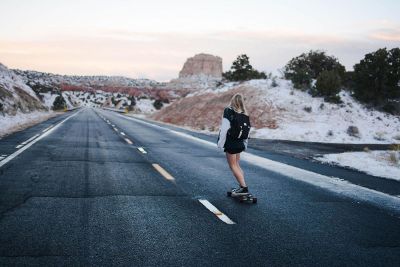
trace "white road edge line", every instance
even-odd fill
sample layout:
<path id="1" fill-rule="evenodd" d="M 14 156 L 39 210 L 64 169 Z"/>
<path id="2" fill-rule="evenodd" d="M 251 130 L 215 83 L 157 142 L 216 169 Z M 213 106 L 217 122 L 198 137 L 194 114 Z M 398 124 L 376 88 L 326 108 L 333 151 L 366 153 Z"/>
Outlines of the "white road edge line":
<path id="1" fill-rule="evenodd" d="M 162 176 L 168 180 L 173 181 L 175 180 L 173 176 L 167 172 L 164 168 L 162 168 L 159 164 L 153 163 L 152 165 Z"/>
<path id="2" fill-rule="evenodd" d="M 382 192 L 357 185 L 336 177 L 330 177 L 272 160 L 246 152 L 241 152 L 242 160 L 254 165 L 290 178 L 296 180 L 304 182 L 338 194 L 349 198 L 367 203 L 376 207 L 384 209 L 399 216 L 400 216 L 400 198 Z M 215 149 L 217 148 L 215 143 L 204 140 L 185 133 L 180 132 L 131 117 L 125 115 L 117 114 L 122 117 L 155 128 L 161 128 L 169 131 L 175 134 L 198 142 L 209 146 Z"/>
<path id="3" fill-rule="evenodd" d="M 202 204 L 218 218 L 222 221 L 226 223 L 227 224 L 236 224 L 235 222 L 230 219 L 230 218 L 220 211 L 213 205 L 207 200 L 205 199 L 199 199 L 199 202 Z"/>
<path id="4" fill-rule="evenodd" d="M 136 148 L 142 153 L 145 154 L 147 154 L 147 151 L 143 150 L 145 149 L 141 147 Z"/>
<path id="5" fill-rule="evenodd" d="M 127 138 L 124 138 L 124 139 L 128 144 L 132 145 L 134 143 L 132 141 Z"/>
<path id="6" fill-rule="evenodd" d="M 56 129 L 62 124 L 66 121 L 75 116 L 83 110 L 81 108 L 81 110 L 71 115 L 53 127 L 49 130 L 48 130 L 40 136 L 33 141 L 28 144 L 22 148 L 13 153 L 6 158 L 0 162 L 0 167 L 4 166 L 7 163 L 16 157 L 31 146 L 40 140 L 48 135 Z"/>

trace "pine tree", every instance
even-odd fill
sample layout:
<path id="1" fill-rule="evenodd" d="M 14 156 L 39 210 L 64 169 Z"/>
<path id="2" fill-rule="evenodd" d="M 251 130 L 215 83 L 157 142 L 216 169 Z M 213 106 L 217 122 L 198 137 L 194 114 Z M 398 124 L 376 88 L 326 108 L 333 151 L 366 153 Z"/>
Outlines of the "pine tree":
<path id="1" fill-rule="evenodd" d="M 249 57 L 245 54 L 243 54 L 238 56 L 236 60 L 232 63 L 231 70 L 224 73 L 223 77 L 230 81 L 244 81 L 254 79 L 266 79 L 267 77 L 265 73 L 266 72 L 260 72 L 254 69 L 250 63 Z"/>
<path id="2" fill-rule="evenodd" d="M 374 52 L 365 55 L 364 59 L 354 66 L 354 71 L 353 78 L 354 82 L 353 87 L 354 96 L 360 101 L 371 104 L 378 107 L 384 107 L 387 105 L 391 105 L 390 102 L 400 97 L 400 48 L 395 48 L 388 51 L 385 47 Z"/>
<path id="3" fill-rule="evenodd" d="M 58 95 L 55 99 L 53 103 L 53 105 L 52 109 L 55 110 L 61 110 L 65 108 L 66 108 L 66 102 L 62 95 Z"/>

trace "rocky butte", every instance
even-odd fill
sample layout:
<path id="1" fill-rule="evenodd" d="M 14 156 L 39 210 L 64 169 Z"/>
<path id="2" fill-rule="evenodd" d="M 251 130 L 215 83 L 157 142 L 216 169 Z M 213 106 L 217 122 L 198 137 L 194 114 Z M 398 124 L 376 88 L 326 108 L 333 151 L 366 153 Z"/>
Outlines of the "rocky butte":
<path id="1" fill-rule="evenodd" d="M 195 89 L 214 87 L 218 81 L 222 80 L 222 58 L 217 56 L 212 55 L 203 53 L 201 53 L 189 58 L 188 58 L 184 64 L 182 69 L 179 73 L 179 78 L 172 80 L 169 84 L 170 87 L 180 88 Z"/>

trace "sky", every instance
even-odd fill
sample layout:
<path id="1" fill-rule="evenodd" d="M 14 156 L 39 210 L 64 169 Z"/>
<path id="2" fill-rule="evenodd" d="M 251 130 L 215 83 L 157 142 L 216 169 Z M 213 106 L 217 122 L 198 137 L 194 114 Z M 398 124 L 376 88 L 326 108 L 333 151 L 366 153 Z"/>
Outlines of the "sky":
<path id="1" fill-rule="evenodd" d="M 292 58 L 304 52 L 317 49 L 325 51 L 330 55 L 334 55 L 349 70 L 362 59 L 365 54 L 383 47 L 391 48 L 400 46 L 400 1 L 396 0 L 291 0 L 204 0 L 200 1 L 184 0 L 148 0 L 144 1 L 126 0 L 37 0 L 0 0 L 0 62 L 11 68 L 25 69 L 64 74 L 89 75 L 121 75 L 134 78 L 146 78 L 164 81 L 176 78 L 186 59 L 199 53 L 208 53 L 222 57 L 224 71 L 229 69 L 234 59 L 240 54 L 247 54 L 253 66 L 259 70 L 276 73 Z"/>

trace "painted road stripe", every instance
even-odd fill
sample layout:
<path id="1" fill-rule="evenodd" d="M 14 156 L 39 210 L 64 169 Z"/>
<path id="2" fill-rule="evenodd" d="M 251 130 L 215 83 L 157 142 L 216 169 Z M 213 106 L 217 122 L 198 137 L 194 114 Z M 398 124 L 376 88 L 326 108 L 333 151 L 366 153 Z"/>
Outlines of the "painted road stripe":
<path id="1" fill-rule="evenodd" d="M 123 132 L 121 132 L 121 135 L 125 136 L 126 134 Z"/>
<path id="2" fill-rule="evenodd" d="M 142 153 L 145 154 L 147 154 L 147 152 L 141 147 L 136 148 Z"/>
<path id="3" fill-rule="evenodd" d="M 0 156 L 0 161 L 4 159 L 6 157 Z"/>
<path id="4" fill-rule="evenodd" d="M 124 138 L 125 141 L 129 144 L 133 144 L 133 142 L 127 138 Z"/>
<path id="5" fill-rule="evenodd" d="M 17 145 L 16 148 L 18 149 L 24 146 L 21 144 L 19 145 Z"/>
<path id="6" fill-rule="evenodd" d="M 295 180 L 298 180 L 321 188 L 355 200 L 364 202 L 383 209 L 400 216 L 400 198 L 375 190 L 356 185 L 337 177 L 327 176 L 272 160 L 246 152 L 241 152 L 241 158 L 248 163 Z M 216 144 L 193 136 L 192 135 L 180 132 L 131 117 L 127 117 L 126 115 L 116 114 L 121 117 L 130 120 L 135 121 L 144 125 L 148 125 L 154 128 L 167 130 L 175 134 L 208 146 L 211 148 L 216 150 Z"/>
<path id="7" fill-rule="evenodd" d="M 59 123 L 55 126 L 50 129 L 34 140 L 22 148 L 13 153 L 6 158 L 0 162 L 0 167 L 2 167 L 3 166 L 16 157 L 31 146 L 40 140 L 48 135 L 56 129 L 62 124 L 66 121 L 80 113 L 83 109 L 80 110 L 74 114 L 71 115 Z"/>
<path id="8" fill-rule="evenodd" d="M 117 133 L 118 131 L 118 129 L 114 127 L 113 128 Z"/>
<path id="9" fill-rule="evenodd" d="M 168 180 L 173 181 L 175 180 L 173 176 L 170 174 L 163 168 L 158 164 L 153 163 L 152 166 L 163 176 Z"/>
<path id="10" fill-rule="evenodd" d="M 1 157 L 8 157 L 6 156 L 8 155 L 5 154 L 1 155 Z"/>
<path id="11" fill-rule="evenodd" d="M 40 135 L 38 134 L 35 135 L 27 140 L 21 143 L 23 145 L 24 145 L 30 142 L 34 139 L 38 137 Z"/>
<path id="12" fill-rule="evenodd" d="M 219 218 L 219 219 L 227 224 L 237 224 L 233 221 L 227 216 L 219 210 L 207 200 L 203 199 L 199 199 L 199 202 L 202 204 L 210 211 Z"/>
<path id="13" fill-rule="evenodd" d="M 50 126 L 42 131 L 44 133 L 51 129 L 53 126 L 52 124 L 51 126 Z"/>

